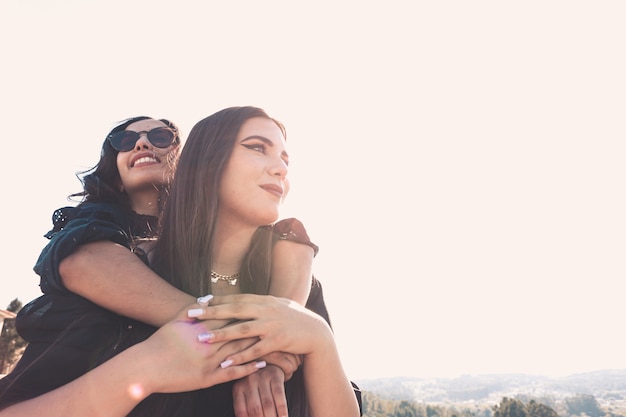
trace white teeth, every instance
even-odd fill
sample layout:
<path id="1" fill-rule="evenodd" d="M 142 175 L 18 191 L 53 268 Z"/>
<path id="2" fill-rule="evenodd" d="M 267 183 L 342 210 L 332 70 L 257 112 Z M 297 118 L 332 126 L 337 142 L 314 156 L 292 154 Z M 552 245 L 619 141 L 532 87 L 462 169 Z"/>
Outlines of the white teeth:
<path id="1" fill-rule="evenodd" d="M 149 157 L 142 157 L 135 161 L 133 165 L 141 164 L 143 163 L 147 163 L 158 162 L 155 158 Z"/>

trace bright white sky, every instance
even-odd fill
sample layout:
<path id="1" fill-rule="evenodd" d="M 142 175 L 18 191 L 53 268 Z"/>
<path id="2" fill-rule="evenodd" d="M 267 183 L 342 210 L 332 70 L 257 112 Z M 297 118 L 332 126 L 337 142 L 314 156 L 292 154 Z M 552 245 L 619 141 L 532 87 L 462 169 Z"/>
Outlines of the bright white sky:
<path id="1" fill-rule="evenodd" d="M 96 164 L 103 137 L 118 120 L 142 114 L 173 119 L 186 134 L 196 121 L 224 107 L 249 104 L 263 107 L 287 125 L 292 166 L 292 193 L 283 214 L 300 218 L 321 250 L 314 269 L 323 284 L 345 366 L 352 379 L 389 376 L 455 376 L 461 374 L 520 372 L 556 375 L 609 368 L 626 368 L 623 281 L 626 277 L 625 117 L 626 105 L 626 5 L 620 1 L 475 1 L 405 2 L 321 1 L 309 3 L 262 1 L 217 2 L 4 0 L 0 2 L 0 105 L 5 153 L 0 173 L 4 180 L 2 274 L 0 281 L 0 309 L 16 297 L 25 303 L 39 294 L 33 267 L 55 208 L 69 204 L 65 196 L 81 189 L 74 173 Z"/>

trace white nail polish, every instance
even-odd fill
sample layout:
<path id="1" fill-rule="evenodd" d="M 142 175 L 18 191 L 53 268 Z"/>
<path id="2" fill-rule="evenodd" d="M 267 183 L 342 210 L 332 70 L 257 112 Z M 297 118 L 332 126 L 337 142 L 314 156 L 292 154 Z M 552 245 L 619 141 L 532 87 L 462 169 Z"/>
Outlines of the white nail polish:
<path id="1" fill-rule="evenodd" d="M 197 309 L 189 309 L 187 315 L 191 318 L 198 317 L 204 313 L 204 310 L 200 308 L 195 308 Z"/>
<path id="2" fill-rule="evenodd" d="M 220 364 L 221 368 L 226 368 L 233 364 L 233 360 L 230 359 L 225 361 Z"/>
<path id="3" fill-rule="evenodd" d="M 198 304 L 206 306 L 208 306 L 209 302 L 213 299 L 213 295 L 209 294 L 202 297 L 198 297 L 197 300 Z"/>
<path id="4" fill-rule="evenodd" d="M 255 367 L 258 368 L 263 368 L 267 366 L 265 365 L 267 365 L 265 361 L 260 361 L 256 363 Z"/>
<path id="5" fill-rule="evenodd" d="M 207 342 L 213 339 L 213 335 L 209 333 L 205 333 L 198 335 L 197 338 L 199 342 Z"/>

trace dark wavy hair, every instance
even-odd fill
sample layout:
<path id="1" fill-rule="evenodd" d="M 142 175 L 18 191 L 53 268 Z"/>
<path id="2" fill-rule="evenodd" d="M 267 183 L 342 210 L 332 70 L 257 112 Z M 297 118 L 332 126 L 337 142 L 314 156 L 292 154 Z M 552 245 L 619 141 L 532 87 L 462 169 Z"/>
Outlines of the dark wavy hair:
<path id="1" fill-rule="evenodd" d="M 68 198 L 73 199 L 79 197 L 81 203 L 108 203 L 115 204 L 130 208 L 130 200 L 126 192 L 121 189 L 122 182 L 117 165 L 117 155 L 119 152 L 113 148 L 107 137 L 114 133 L 125 130 L 129 125 L 139 121 L 149 119 L 158 120 L 162 122 L 175 132 L 174 144 L 180 145 L 180 137 L 179 130 L 174 123 L 166 119 L 156 119 L 146 116 L 136 116 L 122 121 L 107 134 L 103 143 L 99 162 L 93 167 L 85 171 L 78 172 L 76 175 L 83 185 L 83 191 L 76 193 L 70 194 Z M 167 163 L 172 165 L 172 172 L 173 172 L 180 147 L 175 151 L 167 154 Z"/>
<path id="2" fill-rule="evenodd" d="M 200 296 L 212 292 L 209 278 L 214 234 L 219 204 L 219 188 L 225 167 L 232 153 L 237 136 L 242 126 L 248 119 L 260 117 L 274 121 L 286 137 L 284 126 L 261 109 L 256 107 L 247 106 L 226 108 L 198 122 L 189 133 L 177 164 L 177 168 L 163 212 L 159 234 L 160 238 L 153 252 L 153 266 L 156 272 L 176 287 L 191 295 Z M 260 227 L 253 238 L 251 246 L 242 266 L 240 281 L 242 293 L 268 294 L 273 233 L 269 227 Z"/>

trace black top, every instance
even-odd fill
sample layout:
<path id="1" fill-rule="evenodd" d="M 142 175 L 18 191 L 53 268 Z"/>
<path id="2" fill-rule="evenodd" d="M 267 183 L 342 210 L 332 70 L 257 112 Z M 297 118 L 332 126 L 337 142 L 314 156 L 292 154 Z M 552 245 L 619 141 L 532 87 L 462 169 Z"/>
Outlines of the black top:
<path id="1" fill-rule="evenodd" d="M 29 343 L 24 354 L 12 372 L 0 381 L 0 408 L 37 396 L 66 384 L 125 349 L 149 337 L 156 328 L 109 311 L 66 289 L 62 282 L 58 269 L 60 262 L 80 245 L 101 240 L 109 240 L 131 249 L 135 238 L 150 238 L 156 235 L 156 218 L 137 214 L 110 204 L 87 203 L 74 207 L 66 207 L 55 211 L 53 215 L 53 229 L 45 235 L 50 241 L 43 250 L 34 268 L 40 276 L 40 286 L 44 294 L 23 307 L 16 317 L 16 330 Z M 189 393 L 152 395 L 142 402 L 130 415 L 160 416 L 233 416 L 232 383 L 228 383 Z M 289 239 L 312 246 L 317 254 L 318 248 L 311 242 L 302 224 L 297 219 L 288 219 L 275 224 L 274 231 L 280 239 Z M 314 278 L 307 307 L 319 314 L 330 323 L 320 283 Z M 298 386 L 302 381 L 298 371 L 286 385 L 294 404 L 305 391 Z"/>
<path id="2" fill-rule="evenodd" d="M 101 240 L 109 240 L 130 248 L 133 236 L 149 237 L 155 234 L 156 217 L 140 216 L 112 205 L 87 203 L 76 207 L 66 207 L 55 211 L 53 215 L 53 229 L 45 235 L 50 241 L 40 254 L 34 269 L 40 276 L 40 288 L 44 294 L 23 307 L 16 317 L 16 330 L 29 343 L 22 357 L 12 372 L 0 381 L 0 407 L 35 397 L 65 384 L 75 379 L 117 353 L 121 345 L 129 346 L 135 333 L 131 330 L 142 328 L 147 331 L 150 327 L 111 312 L 64 288 L 58 269 L 60 262 L 80 245 Z"/>

